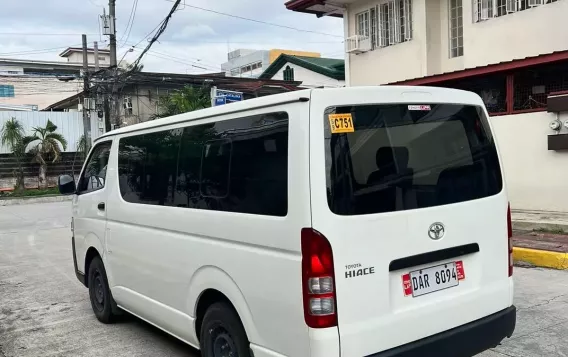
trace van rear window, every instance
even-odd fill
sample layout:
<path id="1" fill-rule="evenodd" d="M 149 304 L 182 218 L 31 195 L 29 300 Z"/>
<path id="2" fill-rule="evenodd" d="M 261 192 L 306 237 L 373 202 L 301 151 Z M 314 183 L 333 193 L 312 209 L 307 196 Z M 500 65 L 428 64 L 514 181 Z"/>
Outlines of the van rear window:
<path id="1" fill-rule="evenodd" d="M 502 178 L 496 149 L 486 116 L 480 107 L 454 104 L 420 104 L 415 105 L 401 104 L 344 106 L 327 108 L 324 117 L 326 175 L 328 203 L 332 212 L 341 215 L 360 215 L 423 208 L 473 200 L 497 194 L 502 190 Z"/>

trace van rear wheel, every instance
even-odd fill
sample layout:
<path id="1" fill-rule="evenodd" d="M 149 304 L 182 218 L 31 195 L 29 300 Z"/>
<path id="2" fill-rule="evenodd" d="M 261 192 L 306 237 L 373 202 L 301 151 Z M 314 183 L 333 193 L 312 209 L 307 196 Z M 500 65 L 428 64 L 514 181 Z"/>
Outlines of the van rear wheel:
<path id="1" fill-rule="evenodd" d="M 250 357 L 249 342 L 242 324 L 237 314 L 233 308 L 225 303 L 215 303 L 208 308 L 203 319 L 200 335 L 200 344 L 202 357 Z"/>
<path id="2" fill-rule="evenodd" d="M 94 257 L 89 266 L 88 277 L 88 283 L 89 295 L 93 312 L 98 320 L 106 324 L 110 323 L 115 320 L 116 316 L 119 315 L 119 310 L 113 298 L 110 290 L 104 265 L 100 257 Z"/>

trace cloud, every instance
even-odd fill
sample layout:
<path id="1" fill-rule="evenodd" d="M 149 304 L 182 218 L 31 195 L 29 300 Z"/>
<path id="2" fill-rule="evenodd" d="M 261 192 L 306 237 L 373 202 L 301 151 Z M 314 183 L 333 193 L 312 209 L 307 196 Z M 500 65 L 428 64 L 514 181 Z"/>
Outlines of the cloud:
<path id="1" fill-rule="evenodd" d="M 186 26 L 179 32 L 174 33 L 172 36 L 173 39 L 188 39 L 196 37 L 211 35 L 215 35 L 215 32 L 210 26 L 202 24 L 195 25 L 190 25 Z"/>
<path id="2" fill-rule="evenodd" d="M 343 57 L 344 53 L 342 41 L 343 24 L 341 19 L 327 17 L 318 19 L 313 15 L 297 13 L 286 10 L 283 0 L 191 0 L 185 0 L 186 5 L 174 13 L 166 31 L 142 60 L 146 71 L 192 73 L 204 72 L 199 66 L 211 71 L 220 71 L 220 64 L 226 61 L 228 51 L 240 48 L 265 49 L 280 48 L 320 52 L 323 56 Z M 77 0 L 52 0 L 48 1 L 35 1 L 31 8 L 28 1 L 3 1 L 0 13 L 0 57 L 11 57 L 25 59 L 64 60 L 57 56 L 65 46 L 81 44 L 81 33 L 88 33 L 88 42 L 99 41 L 99 47 L 108 46 L 108 37 L 99 35 L 98 17 L 108 2 L 103 0 L 84 1 L 84 6 L 76 6 Z M 132 8 L 133 0 L 117 1 L 117 37 L 119 41 L 118 57 L 130 62 L 134 60 L 148 43 L 146 38 L 171 9 L 172 2 L 165 0 L 139 1 L 132 27 L 128 36 L 127 27 Z M 190 5 L 229 14 L 311 31 L 326 33 L 337 37 L 289 29 L 258 23 L 195 8 Z M 131 53 L 126 52 L 135 44 L 137 48 Z M 46 34 L 73 34 L 63 36 Z M 21 16 L 13 16 L 13 14 L 26 14 Z"/>

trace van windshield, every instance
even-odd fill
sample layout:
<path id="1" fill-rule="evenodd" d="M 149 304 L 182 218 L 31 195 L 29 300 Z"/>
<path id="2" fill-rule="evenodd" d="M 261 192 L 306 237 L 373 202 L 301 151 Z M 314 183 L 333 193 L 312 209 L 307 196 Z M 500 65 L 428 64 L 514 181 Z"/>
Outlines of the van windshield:
<path id="1" fill-rule="evenodd" d="M 345 215 L 369 214 L 431 207 L 477 199 L 497 194 L 502 190 L 502 180 L 496 148 L 483 110 L 477 106 L 453 104 L 421 104 L 416 105 L 402 104 L 345 106 L 327 108 L 324 117 L 324 126 L 327 194 L 329 207 L 334 214 Z"/>

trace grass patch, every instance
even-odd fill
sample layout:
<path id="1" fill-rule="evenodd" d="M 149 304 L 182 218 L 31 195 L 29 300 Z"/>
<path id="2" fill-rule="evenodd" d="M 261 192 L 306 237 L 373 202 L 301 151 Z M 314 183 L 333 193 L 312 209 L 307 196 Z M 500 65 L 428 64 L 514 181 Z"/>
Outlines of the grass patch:
<path id="1" fill-rule="evenodd" d="M 27 189 L 23 191 L 19 192 L 13 191 L 0 192 L 0 198 L 6 198 L 29 197 L 36 197 L 47 196 L 58 195 L 60 194 L 58 188 L 50 188 L 46 189 Z"/>
<path id="2" fill-rule="evenodd" d="M 559 234 L 564 234 L 566 233 L 563 229 L 559 227 L 553 228 L 540 227 L 532 230 L 535 232 L 540 233 Z"/>

